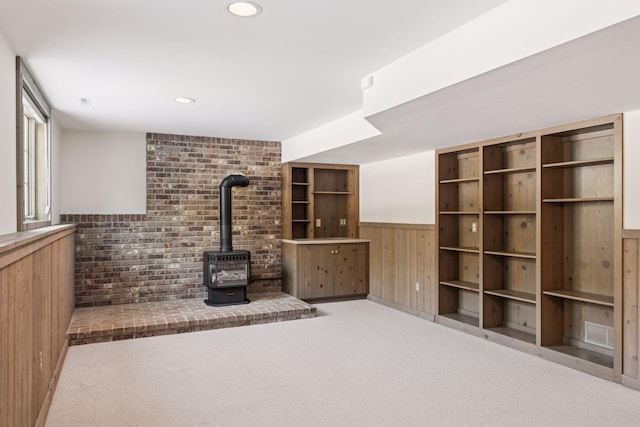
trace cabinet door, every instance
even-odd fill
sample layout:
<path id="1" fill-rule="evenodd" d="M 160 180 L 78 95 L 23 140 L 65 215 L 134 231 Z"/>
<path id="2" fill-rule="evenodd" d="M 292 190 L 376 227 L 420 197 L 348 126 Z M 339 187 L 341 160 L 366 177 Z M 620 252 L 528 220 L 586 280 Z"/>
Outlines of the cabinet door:
<path id="1" fill-rule="evenodd" d="M 333 247 L 331 255 L 333 258 L 334 296 L 341 296 L 366 294 L 368 285 L 368 244 L 344 244 Z"/>
<path id="2" fill-rule="evenodd" d="M 298 265 L 300 272 L 298 287 L 300 299 L 306 299 L 330 297 L 334 295 L 333 276 L 333 258 L 332 250 L 333 246 L 319 245 L 299 245 L 299 258 Z"/>

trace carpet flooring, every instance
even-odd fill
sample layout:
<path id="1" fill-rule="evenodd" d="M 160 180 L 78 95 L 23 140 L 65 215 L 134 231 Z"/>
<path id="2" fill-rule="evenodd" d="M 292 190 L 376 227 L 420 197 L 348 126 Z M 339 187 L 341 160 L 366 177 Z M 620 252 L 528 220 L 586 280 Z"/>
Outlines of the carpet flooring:
<path id="1" fill-rule="evenodd" d="M 640 392 L 418 318 L 366 300 L 345 302 L 318 304 L 317 318 L 131 340 L 75 346 L 69 349 L 46 423 L 48 427 L 100 426 L 436 426 L 640 426 Z"/>

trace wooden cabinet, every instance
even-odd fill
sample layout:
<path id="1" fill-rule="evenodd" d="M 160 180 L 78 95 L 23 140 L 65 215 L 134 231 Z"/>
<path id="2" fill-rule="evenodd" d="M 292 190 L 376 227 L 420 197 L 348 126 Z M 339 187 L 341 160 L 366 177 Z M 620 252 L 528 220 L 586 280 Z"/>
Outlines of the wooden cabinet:
<path id="1" fill-rule="evenodd" d="M 358 239 L 359 203 L 359 169 L 357 165 L 344 165 L 305 163 L 287 163 L 282 166 L 283 184 L 282 192 L 283 210 L 282 234 L 283 238 L 283 287 L 285 291 L 298 298 L 311 301 L 341 298 L 363 298 L 368 294 L 369 256 L 369 241 Z"/>
<path id="2" fill-rule="evenodd" d="M 487 337 L 503 342 L 519 343 L 518 349 L 530 344 L 533 352 L 611 379 L 619 378 L 621 371 L 622 329 L 621 298 L 622 116 L 609 117 L 442 150 L 437 152 L 438 306 L 438 321 L 467 330 L 470 324 Z"/>
<path id="3" fill-rule="evenodd" d="M 308 301 L 327 299 L 350 298 L 361 298 L 366 297 L 368 290 L 368 283 L 369 267 L 368 262 L 369 242 L 362 239 L 316 239 L 314 240 L 283 240 L 283 290 L 298 298 Z"/>
<path id="4" fill-rule="evenodd" d="M 358 237 L 359 203 L 359 169 L 357 165 L 341 165 L 306 163 L 287 163 L 282 166 L 283 184 L 282 192 L 283 212 L 282 234 L 285 239 L 320 238 L 330 238 L 335 237 L 354 238 Z"/>

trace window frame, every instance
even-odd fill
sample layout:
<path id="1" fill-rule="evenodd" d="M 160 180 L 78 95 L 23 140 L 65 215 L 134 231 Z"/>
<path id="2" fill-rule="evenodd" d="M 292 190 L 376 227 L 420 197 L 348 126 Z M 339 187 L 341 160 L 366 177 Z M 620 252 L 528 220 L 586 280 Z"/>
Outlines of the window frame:
<path id="1" fill-rule="evenodd" d="M 17 231 L 26 231 L 51 225 L 51 109 L 47 100 L 21 57 L 17 56 L 16 61 L 16 157 L 17 211 Z M 46 154 L 46 200 L 49 208 L 45 218 L 33 219 L 25 218 L 25 188 L 24 184 L 25 162 L 24 148 L 25 144 L 25 127 L 23 97 L 28 98 L 46 122 L 46 137 L 47 141 Z M 35 186 L 40 187 L 37 177 Z"/>

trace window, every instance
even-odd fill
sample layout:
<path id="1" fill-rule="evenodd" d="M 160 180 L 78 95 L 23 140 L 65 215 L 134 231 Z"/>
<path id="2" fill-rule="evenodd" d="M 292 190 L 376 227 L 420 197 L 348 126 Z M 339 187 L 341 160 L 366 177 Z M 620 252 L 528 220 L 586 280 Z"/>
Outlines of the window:
<path id="1" fill-rule="evenodd" d="M 49 128 L 50 108 L 32 76 L 19 56 L 16 61 L 17 89 L 16 103 L 17 109 L 17 205 L 17 231 L 23 231 L 49 225 L 51 224 L 50 191 L 50 132 Z"/>

